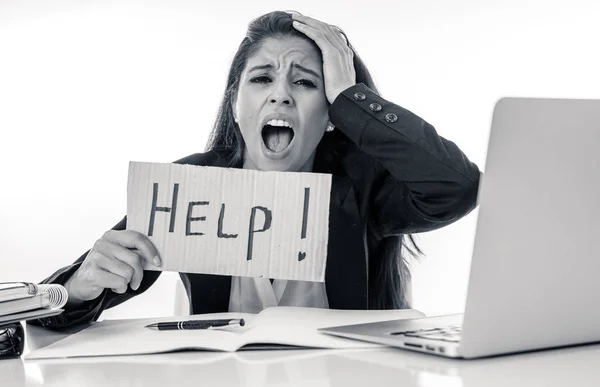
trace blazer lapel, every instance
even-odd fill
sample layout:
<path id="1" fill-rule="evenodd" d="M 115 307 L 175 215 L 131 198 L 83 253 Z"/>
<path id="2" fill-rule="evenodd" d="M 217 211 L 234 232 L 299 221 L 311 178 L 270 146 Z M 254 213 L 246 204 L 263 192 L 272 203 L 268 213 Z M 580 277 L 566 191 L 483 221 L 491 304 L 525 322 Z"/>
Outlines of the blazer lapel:
<path id="1" fill-rule="evenodd" d="M 368 309 L 367 266 L 364 241 L 358 208 L 354 192 L 348 179 L 333 175 L 332 182 L 332 192 L 330 204 L 328 254 L 325 277 L 325 282 L 329 306 L 333 309 Z"/>
<path id="2" fill-rule="evenodd" d="M 187 293 L 190 297 L 190 314 L 198 314 L 211 313 L 228 312 L 229 308 L 229 302 L 231 287 L 231 276 L 225 276 L 204 274 L 186 273 L 179 273 Z"/>

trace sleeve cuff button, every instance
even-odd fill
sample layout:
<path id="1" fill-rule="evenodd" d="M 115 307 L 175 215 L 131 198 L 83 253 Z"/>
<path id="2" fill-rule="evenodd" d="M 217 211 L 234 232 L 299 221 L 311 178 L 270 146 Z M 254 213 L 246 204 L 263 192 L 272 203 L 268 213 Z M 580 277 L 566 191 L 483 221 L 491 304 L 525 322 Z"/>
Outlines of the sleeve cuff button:
<path id="1" fill-rule="evenodd" d="M 389 114 L 386 114 L 385 118 L 387 122 L 392 123 L 396 122 L 398 119 L 397 115 L 396 115 L 392 113 L 387 113 Z"/>
<path id="2" fill-rule="evenodd" d="M 358 101 L 362 101 L 366 99 L 366 95 L 364 93 L 358 92 L 354 94 L 354 99 Z"/>
<path id="3" fill-rule="evenodd" d="M 372 103 L 371 105 L 370 103 L 370 109 L 374 112 L 378 112 L 382 110 L 382 106 L 380 104 L 376 103 Z"/>

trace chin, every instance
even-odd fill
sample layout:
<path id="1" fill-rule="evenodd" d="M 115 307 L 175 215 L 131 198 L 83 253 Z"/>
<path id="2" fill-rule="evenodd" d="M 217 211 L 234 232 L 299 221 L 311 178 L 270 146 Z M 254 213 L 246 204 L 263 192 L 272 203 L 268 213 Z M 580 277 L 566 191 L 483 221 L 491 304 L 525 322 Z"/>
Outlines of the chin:
<path id="1" fill-rule="evenodd" d="M 291 161 L 285 160 L 279 160 L 275 161 L 266 159 L 263 159 L 258 167 L 260 170 L 267 171 L 293 172 L 298 171 L 300 168 Z"/>
<path id="2" fill-rule="evenodd" d="M 297 157 L 294 157 L 296 152 L 289 152 L 285 157 L 277 158 L 269 157 L 260 147 L 257 152 L 255 148 L 251 152 L 246 151 L 244 157 L 245 159 L 243 168 L 264 171 L 296 172 L 300 170 L 303 164 L 301 164 Z"/>

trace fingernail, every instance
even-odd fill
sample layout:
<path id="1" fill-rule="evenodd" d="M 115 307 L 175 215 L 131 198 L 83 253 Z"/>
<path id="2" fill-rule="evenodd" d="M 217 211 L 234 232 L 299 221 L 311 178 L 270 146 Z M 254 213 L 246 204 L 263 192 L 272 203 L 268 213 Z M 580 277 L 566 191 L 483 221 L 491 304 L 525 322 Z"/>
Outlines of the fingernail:
<path id="1" fill-rule="evenodd" d="M 153 258 L 153 262 L 155 266 L 160 266 L 161 264 L 160 258 L 157 256 L 156 256 Z"/>
<path id="2" fill-rule="evenodd" d="M 134 291 L 135 291 L 139 288 L 140 284 L 138 282 L 138 284 L 131 286 Z"/>

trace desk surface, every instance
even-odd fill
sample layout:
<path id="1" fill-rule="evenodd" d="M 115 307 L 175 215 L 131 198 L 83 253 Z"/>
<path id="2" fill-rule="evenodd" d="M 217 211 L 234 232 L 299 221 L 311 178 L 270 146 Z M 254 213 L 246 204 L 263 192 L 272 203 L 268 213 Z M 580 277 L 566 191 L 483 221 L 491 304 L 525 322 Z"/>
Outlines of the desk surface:
<path id="1" fill-rule="evenodd" d="M 419 387 L 542 386 L 598 386 L 600 379 L 600 345 L 581 346 L 469 361 L 448 359 L 390 348 L 362 350 L 305 350 L 247 351 L 232 353 L 188 352 L 155 355 L 34 361 L 18 359 L 0 361 L 0 379 L 2 387 L 25 386 L 145 386 L 213 386 L 275 386 L 280 387 L 303 386 L 388 386 Z M 27 350 L 45 346 L 66 336 L 36 327 L 27 326 Z"/>

